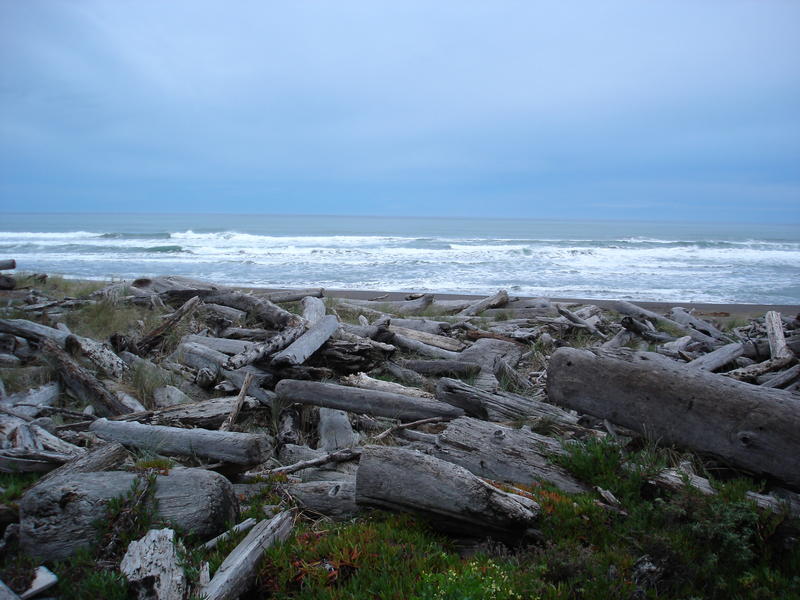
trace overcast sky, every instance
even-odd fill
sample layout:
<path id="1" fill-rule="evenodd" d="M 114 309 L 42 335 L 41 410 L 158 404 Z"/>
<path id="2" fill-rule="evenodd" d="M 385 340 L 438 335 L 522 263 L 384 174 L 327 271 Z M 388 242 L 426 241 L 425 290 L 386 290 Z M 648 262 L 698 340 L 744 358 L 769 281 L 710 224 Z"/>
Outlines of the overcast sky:
<path id="1" fill-rule="evenodd" d="M 4 211 L 126 211 L 497 216 L 501 217 L 678 219 L 800 222 L 800 3 L 796 0 L 538 1 L 294 1 L 0 0 L 0 209 Z"/>

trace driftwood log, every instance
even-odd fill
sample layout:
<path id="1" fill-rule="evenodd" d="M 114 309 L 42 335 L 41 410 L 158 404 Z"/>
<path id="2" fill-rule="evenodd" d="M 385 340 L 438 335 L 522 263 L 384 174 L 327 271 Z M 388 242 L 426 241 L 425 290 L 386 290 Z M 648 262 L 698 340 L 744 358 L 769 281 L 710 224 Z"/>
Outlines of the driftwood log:
<path id="1" fill-rule="evenodd" d="M 714 456 L 732 465 L 757 473 L 773 476 L 794 487 L 800 487 L 800 471 L 797 467 L 797 449 L 800 445 L 800 396 L 784 390 L 769 389 L 740 382 L 698 369 L 690 369 L 656 354 L 644 353 L 594 351 L 560 348 L 552 356 L 547 372 L 547 392 L 551 401 L 610 421 L 667 443 L 672 443 Z"/>
<path id="2" fill-rule="evenodd" d="M 167 600 L 184 598 L 187 587 L 187 581 L 178 551 L 174 530 L 168 528 L 151 530 L 141 539 L 131 542 L 120 564 L 120 571 L 130 583 L 138 598 L 142 600 Z"/>
<path id="3" fill-rule="evenodd" d="M 356 479 L 356 501 L 358 505 L 415 513 L 431 518 L 431 525 L 451 532 L 520 539 L 535 524 L 539 511 L 539 505 L 529 498 L 505 492 L 481 479 L 460 466 L 413 450 L 386 446 L 366 446 L 363 451 Z"/>

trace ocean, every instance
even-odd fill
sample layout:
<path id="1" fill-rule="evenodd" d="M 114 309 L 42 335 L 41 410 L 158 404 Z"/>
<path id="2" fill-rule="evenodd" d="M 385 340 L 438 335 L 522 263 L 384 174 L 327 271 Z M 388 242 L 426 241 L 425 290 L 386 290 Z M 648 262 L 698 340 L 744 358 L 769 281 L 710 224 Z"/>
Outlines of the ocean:
<path id="1" fill-rule="evenodd" d="M 561 221 L 509 219 L 368 217 L 209 214 L 38 214 L 0 213 L 0 258 L 16 258 L 19 271 L 59 274 L 69 278 L 122 279 L 177 273 L 223 284 L 277 288 L 309 287 L 484 294 L 506 289 L 513 295 L 680 302 L 800 304 L 800 225 L 603 221 Z"/>

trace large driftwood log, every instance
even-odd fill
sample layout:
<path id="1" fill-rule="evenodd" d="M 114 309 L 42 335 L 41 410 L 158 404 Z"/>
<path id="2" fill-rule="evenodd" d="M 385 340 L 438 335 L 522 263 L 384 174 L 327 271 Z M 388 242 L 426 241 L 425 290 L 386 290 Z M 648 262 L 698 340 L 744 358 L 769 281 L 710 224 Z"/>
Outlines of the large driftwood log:
<path id="1" fill-rule="evenodd" d="M 715 456 L 734 466 L 776 477 L 795 487 L 800 486 L 800 474 L 796 459 L 800 445 L 800 396 L 787 391 L 761 388 L 697 369 L 690 369 L 656 354 L 621 352 L 616 353 L 560 348 L 552 356 L 547 372 L 547 392 L 551 401 L 619 424 L 666 443 L 672 443 Z"/>
<path id="2" fill-rule="evenodd" d="M 574 493 L 588 490 L 586 486 L 553 462 L 552 458 L 565 454 L 561 444 L 553 438 L 537 434 L 527 429 L 516 429 L 465 417 L 450 422 L 445 430 L 436 436 L 436 442 L 427 452 L 443 460 L 460 465 L 476 475 L 490 479 L 527 485 L 537 482 L 551 483 L 564 491 Z"/>
<path id="3" fill-rule="evenodd" d="M 78 473 L 97 472 L 111 470 L 117 468 L 130 456 L 127 450 L 119 443 L 111 442 L 96 446 L 86 453 L 76 457 L 37 480 L 30 489 L 44 484 L 49 481 L 62 477 L 68 479 L 74 474 Z"/>
<path id="4" fill-rule="evenodd" d="M 340 380 L 343 384 L 364 389 L 368 389 L 424 398 L 434 398 L 433 394 L 419 388 L 411 387 L 396 383 L 373 378 L 364 373 L 349 375 Z"/>
<path id="5" fill-rule="evenodd" d="M 443 349 L 400 334 L 394 334 L 392 340 L 395 345 L 405 350 L 435 359 L 458 360 L 461 353 Z"/>
<path id="6" fill-rule="evenodd" d="M 356 479 L 356 502 L 360 505 L 415 513 L 430 517 L 432 525 L 452 532 L 515 538 L 523 537 L 527 529 L 533 526 L 538 515 L 539 506 L 528 498 L 502 491 L 457 465 L 416 451 L 386 446 L 366 446 L 363 452 Z"/>
<path id="7" fill-rule="evenodd" d="M 444 321 L 438 321 L 425 318 L 410 319 L 402 318 L 391 318 L 389 321 L 392 326 L 419 331 L 435 335 L 439 335 L 451 329 L 451 324 Z"/>
<path id="8" fill-rule="evenodd" d="M 184 318 L 191 315 L 200 302 L 199 296 L 194 296 L 166 318 L 161 324 L 144 335 L 136 344 L 136 349 L 139 354 L 146 354 L 155 348 L 163 339 L 165 334 L 177 325 Z"/>
<path id="9" fill-rule="evenodd" d="M 256 345 L 251 341 L 241 340 L 199 335 L 195 334 L 189 334 L 181 337 L 181 343 L 185 343 L 189 342 L 205 346 L 217 352 L 230 355 L 235 355 L 247 351 Z"/>
<path id="10" fill-rule="evenodd" d="M 337 520 L 346 520 L 355 517 L 360 510 L 355 501 L 355 481 L 342 480 L 344 481 L 312 481 L 286 484 L 285 488 L 289 495 L 297 501 L 302 508 L 316 514 L 321 515 Z"/>
<path id="11" fill-rule="evenodd" d="M 250 588 L 257 573 L 259 563 L 264 552 L 270 547 L 287 539 L 293 527 L 293 520 L 290 512 L 284 511 L 269 520 L 262 521 L 253 527 L 244 539 L 231 553 L 220 566 L 209 583 L 202 589 L 201 593 L 206 600 L 234 600 Z"/>
<path id="12" fill-rule="evenodd" d="M 332 315 L 327 315 L 321 319 L 286 348 L 274 356 L 271 362 L 272 366 L 278 368 L 301 365 L 325 343 L 338 328 L 338 319 Z"/>
<path id="13" fill-rule="evenodd" d="M 11 270 L 16 269 L 16 263 L 15 259 L 5 259 L 0 261 L 0 270 Z"/>
<path id="14" fill-rule="evenodd" d="M 216 292 L 204 296 L 205 301 L 243 310 L 261 320 L 269 328 L 282 330 L 287 327 L 299 325 L 302 318 L 277 306 L 268 300 L 239 292 L 228 291 L 226 292 Z"/>
<path id="15" fill-rule="evenodd" d="M 150 450 L 160 454 L 191 456 L 237 465 L 250 465 L 261 464 L 271 456 L 271 443 L 267 435 L 257 434 L 214 431 L 202 429 L 186 429 L 164 426 L 146 425 L 134 422 L 110 421 L 106 419 L 98 419 L 91 424 L 90 430 L 104 439 L 118 442 L 126 446 Z"/>
<path id="16" fill-rule="evenodd" d="M 91 543 L 95 535 L 94 523 L 105 516 L 107 500 L 127 494 L 137 476 L 135 472 L 107 471 L 98 473 L 74 473 L 69 477 L 58 477 L 25 493 L 20 502 L 20 545 L 26 553 L 49 560 L 66 558 L 78 549 Z M 159 517 L 203 538 L 213 537 L 225 529 L 227 523 L 235 519 L 237 510 L 231 483 L 222 475 L 202 469 L 173 468 L 168 475 L 160 475 L 156 478 L 155 505 Z"/>
<path id="17" fill-rule="evenodd" d="M 477 315 L 487 309 L 501 307 L 508 303 L 509 298 L 506 290 L 501 290 L 492 296 L 480 300 L 471 304 L 456 314 L 459 316 L 470 316 Z"/>
<path id="18" fill-rule="evenodd" d="M 686 327 L 691 327 L 718 340 L 724 341 L 728 339 L 726 335 L 712 324 L 698 318 L 694 316 L 681 307 L 673 307 L 670 312 L 672 320 Z"/>
<path id="19" fill-rule="evenodd" d="M 319 409 L 319 423 L 318 427 L 319 435 L 319 441 L 316 448 L 330 452 L 340 449 L 350 447 L 358 442 L 358 434 L 355 433 L 350 423 L 347 413 L 343 411 L 329 408 L 323 407 Z"/>
<path id="20" fill-rule="evenodd" d="M 262 296 L 274 303 L 293 302 L 301 300 L 307 297 L 318 299 L 323 298 L 324 294 L 324 288 L 307 288 L 309 289 L 287 290 L 268 293 Z"/>
<path id="21" fill-rule="evenodd" d="M 742 355 L 744 349 L 743 344 L 738 342 L 724 345 L 709 353 L 702 355 L 688 363 L 687 366 L 693 368 L 710 371 L 714 371 L 731 362 Z"/>
<path id="22" fill-rule="evenodd" d="M 467 378 L 478 375 L 482 367 L 478 364 L 463 361 L 445 360 L 400 360 L 400 366 L 426 376 L 438 376 L 461 377 Z"/>
<path id="23" fill-rule="evenodd" d="M 58 399 L 61 390 L 59 383 L 49 383 L 39 387 L 24 392 L 20 392 L 3 397 L 0 406 L 3 406 L 14 409 L 18 413 L 31 417 L 37 417 L 44 407 L 52 407 Z"/>
<path id="24" fill-rule="evenodd" d="M 107 389 L 87 370 L 76 363 L 54 342 L 48 339 L 42 339 L 40 343 L 42 352 L 53 360 L 57 366 L 61 380 L 65 386 L 77 399 L 93 406 L 99 415 L 106 416 L 112 416 L 124 414 L 130 412 L 129 407 Z"/>
<path id="25" fill-rule="evenodd" d="M 396 301 L 378 302 L 366 300 L 348 299 L 346 303 L 362 308 L 371 308 L 377 312 L 386 311 L 400 315 L 416 315 L 423 311 L 431 305 L 434 299 L 433 294 L 426 294 L 417 299 L 408 301 Z"/>
<path id="26" fill-rule="evenodd" d="M 711 345 L 718 343 L 716 339 L 692 327 L 686 326 L 673 320 L 653 312 L 645 309 L 626 301 L 615 301 L 607 303 L 609 309 L 624 315 L 634 318 L 645 319 L 650 321 L 656 325 L 660 324 L 683 331 L 686 335 L 690 335 L 694 340 L 704 342 Z"/>
<path id="27" fill-rule="evenodd" d="M 325 302 L 318 297 L 306 296 L 301 299 L 302 313 L 303 318 L 308 322 L 309 326 L 313 326 L 325 316 L 326 312 L 326 307 Z"/>
<path id="28" fill-rule="evenodd" d="M 506 421 L 524 418 L 546 419 L 560 426 L 570 429 L 575 428 L 578 423 L 578 417 L 561 408 L 536 399 L 507 392 L 499 391 L 492 393 L 470 385 L 455 379 L 443 378 L 437 383 L 436 398 L 442 401 L 464 409 L 467 415 L 483 419 L 498 421 Z"/>
<path id="29" fill-rule="evenodd" d="M 403 395 L 325 383 L 291 380 L 280 381 L 276 388 L 278 398 L 285 401 L 321 406 L 354 412 L 394 418 L 409 421 L 436 416 L 449 417 L 453 418 L 464 414 L 461 409 L 437 401 Z"/>
<path id="30" fill-rule="evenodd" d="M 556 305 L 558 313 L 570 322 L 585 329 L 604 340 L 608 338 L 606 335 L 598 330 L 593 324 L 577 315 L 561 305 Z"/>
<path id="31" fill-rule="evenodd" d="M 466 344 L 457 339 L 408 328 L 393 325 L 389 325 L 389 331 L 395 334 L 398 334 L 406 338 L 415 340 L 430 346 L 453 352 L 459 352 L 465 348 Z"/>
<path id="32" fill-rule="evenodd" d="M 473 345 L 461 352 L 459 360 L 480 365 L 481 369 L 475 382 L 475 386 L 484 389 L 493 391 L 498 388 L 499 382 L 496 376 L 500 360 L 506 360 L 511 367 L 516 367 L 522 355 L 524 347 L 520 344 L 502 340 L 482 338 L 475 341 Z"/>

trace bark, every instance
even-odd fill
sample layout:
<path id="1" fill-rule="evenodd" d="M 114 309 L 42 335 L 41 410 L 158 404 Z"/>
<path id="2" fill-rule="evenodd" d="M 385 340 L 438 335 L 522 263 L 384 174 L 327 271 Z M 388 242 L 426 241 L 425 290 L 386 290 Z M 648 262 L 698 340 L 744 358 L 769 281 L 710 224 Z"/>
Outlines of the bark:
<path id="1" fill-rule="evenodd" d="M 561 444 L 553 438 L 537 434 L 525 428 L 515 429 L 465 417 L 450 422 L 445 430 L 436 437 L 436 442 L 427 452 L 436 457 L 461 466 L 481 477 L 529 486 L 538 482 L 549 483 L 568 493 L 585 492 L 588 488 L 565 470 L 554 463 L 553 459 L 564 454 Z"/>
<path id="2" fill-rule="evenodd" d="M 479 478 L 462 467 L 416 451 L 386 446 L 366 446 L 363 452 L 356 479 L 356 501 L 358 505 L 415 513 L 430 518 L 432 526 L 456 533 L 476 534 L 480 536 L 492 535 L 504 538 L 521 538 L 534 525 L 539 512 L 539 505 L 527 498 L 502 491 Z"/>
<path id="3" fill-rule="evenodd" d="M 800 486 L 800 472 L 797 468 L 796 458 L 800 444 L 800 396 L 787 391 L 762 388 L 696 369 L 691 369 L 655 354 L 622 352 L 614 353 L 561 348 L 552 355 L 547 373 L 547 393 L 552 401 L 632 429 L 667 444 L 675 444 L 718 457 L 728 464 L 783 480 L 792 486 Z"/>
<path id="4" fill-rule="evenodd" d="M 311 327 L 285 349 L 275 355 L 270 363 L 277 368 L 301 365 L 325 343 L 338 328 L 338 320 L 333 314 L 324 317 L 317 323 Z"/>
<path id="5" fill-rule="evenodd" d="M 75 398 L 94 407 L 98 415 L 105 416 L 112 416 L 124 414 L 130 412 L 129 408 L 107 389 L 87 370 L 76 363 L 60 348 L 52 341 L 48 339 L 41 339 L 41 346 L 42 352 L 53 360 L 57 366 L 61 380 L 64 385 Z"/>
<path id="6" fill-rule="evenodd" d="M 103 439 L 119 442 L 126 446 L 150 450 L 159 454 L 195 457 L 237 465 L 250 465 L 261 464 L 271 456 L 271 444 L 268 436 L 259 434 L 214 431 L 202 429 L 185 429 L 165 426 L 149 425 L 133 422 L 111 421 L 99 419 L 91 423 L 90 430 Z"/>
<path id="7" fill-rule="evenodd" d="M 130 472 L 109 471 L 98 473 L 74 473 L 69 477 L 59 477 L 26 492 L 20 502 L 20 543 L 24 552 L 45 560 L 56 560 L 66 558 L 80 548 L 93 543 L 96 531 L 92 525 L 98 520 L 105 517 L 107 501 L 123 495 L 129 491 L 138 474 Z M 225 530 L 227 523 L 235 519 L 237 511 L 236 500 L 230 483 L 222 475 L 202 469 L 173 468 L 168 475 L 157 475 L 155 493 L 155 508 L 159 517 L 173 523 L 188 533 L 193 533 L 202 538 L 209 538 Z"/>
<path id="8" fill-rule="evenodd" d="M 268 521 L 264 520 L 257 524 L 223 562 L 217 570 L 210 582 L 201 590 L 201 594 L 208 600 L 234 600 L 250 588 L 256 576 L 259 563 L 264 552 L 270 547 L 288 538 L 293 526 L 293 520 L 290 512 L 286 511 L 280 513 Z"/>
<path id="9" fill-rule="evenodd" d="M 276 388 L 278 398 L 285 401 L 321 406 L 354 412 L 400 419 L 410 421 L 437 416 L 454 418 L 463 414 L 461 409 L 437 401 L 391 393 L 349 387 L 334 384 L 291 380 L 282 380 Z"/>

